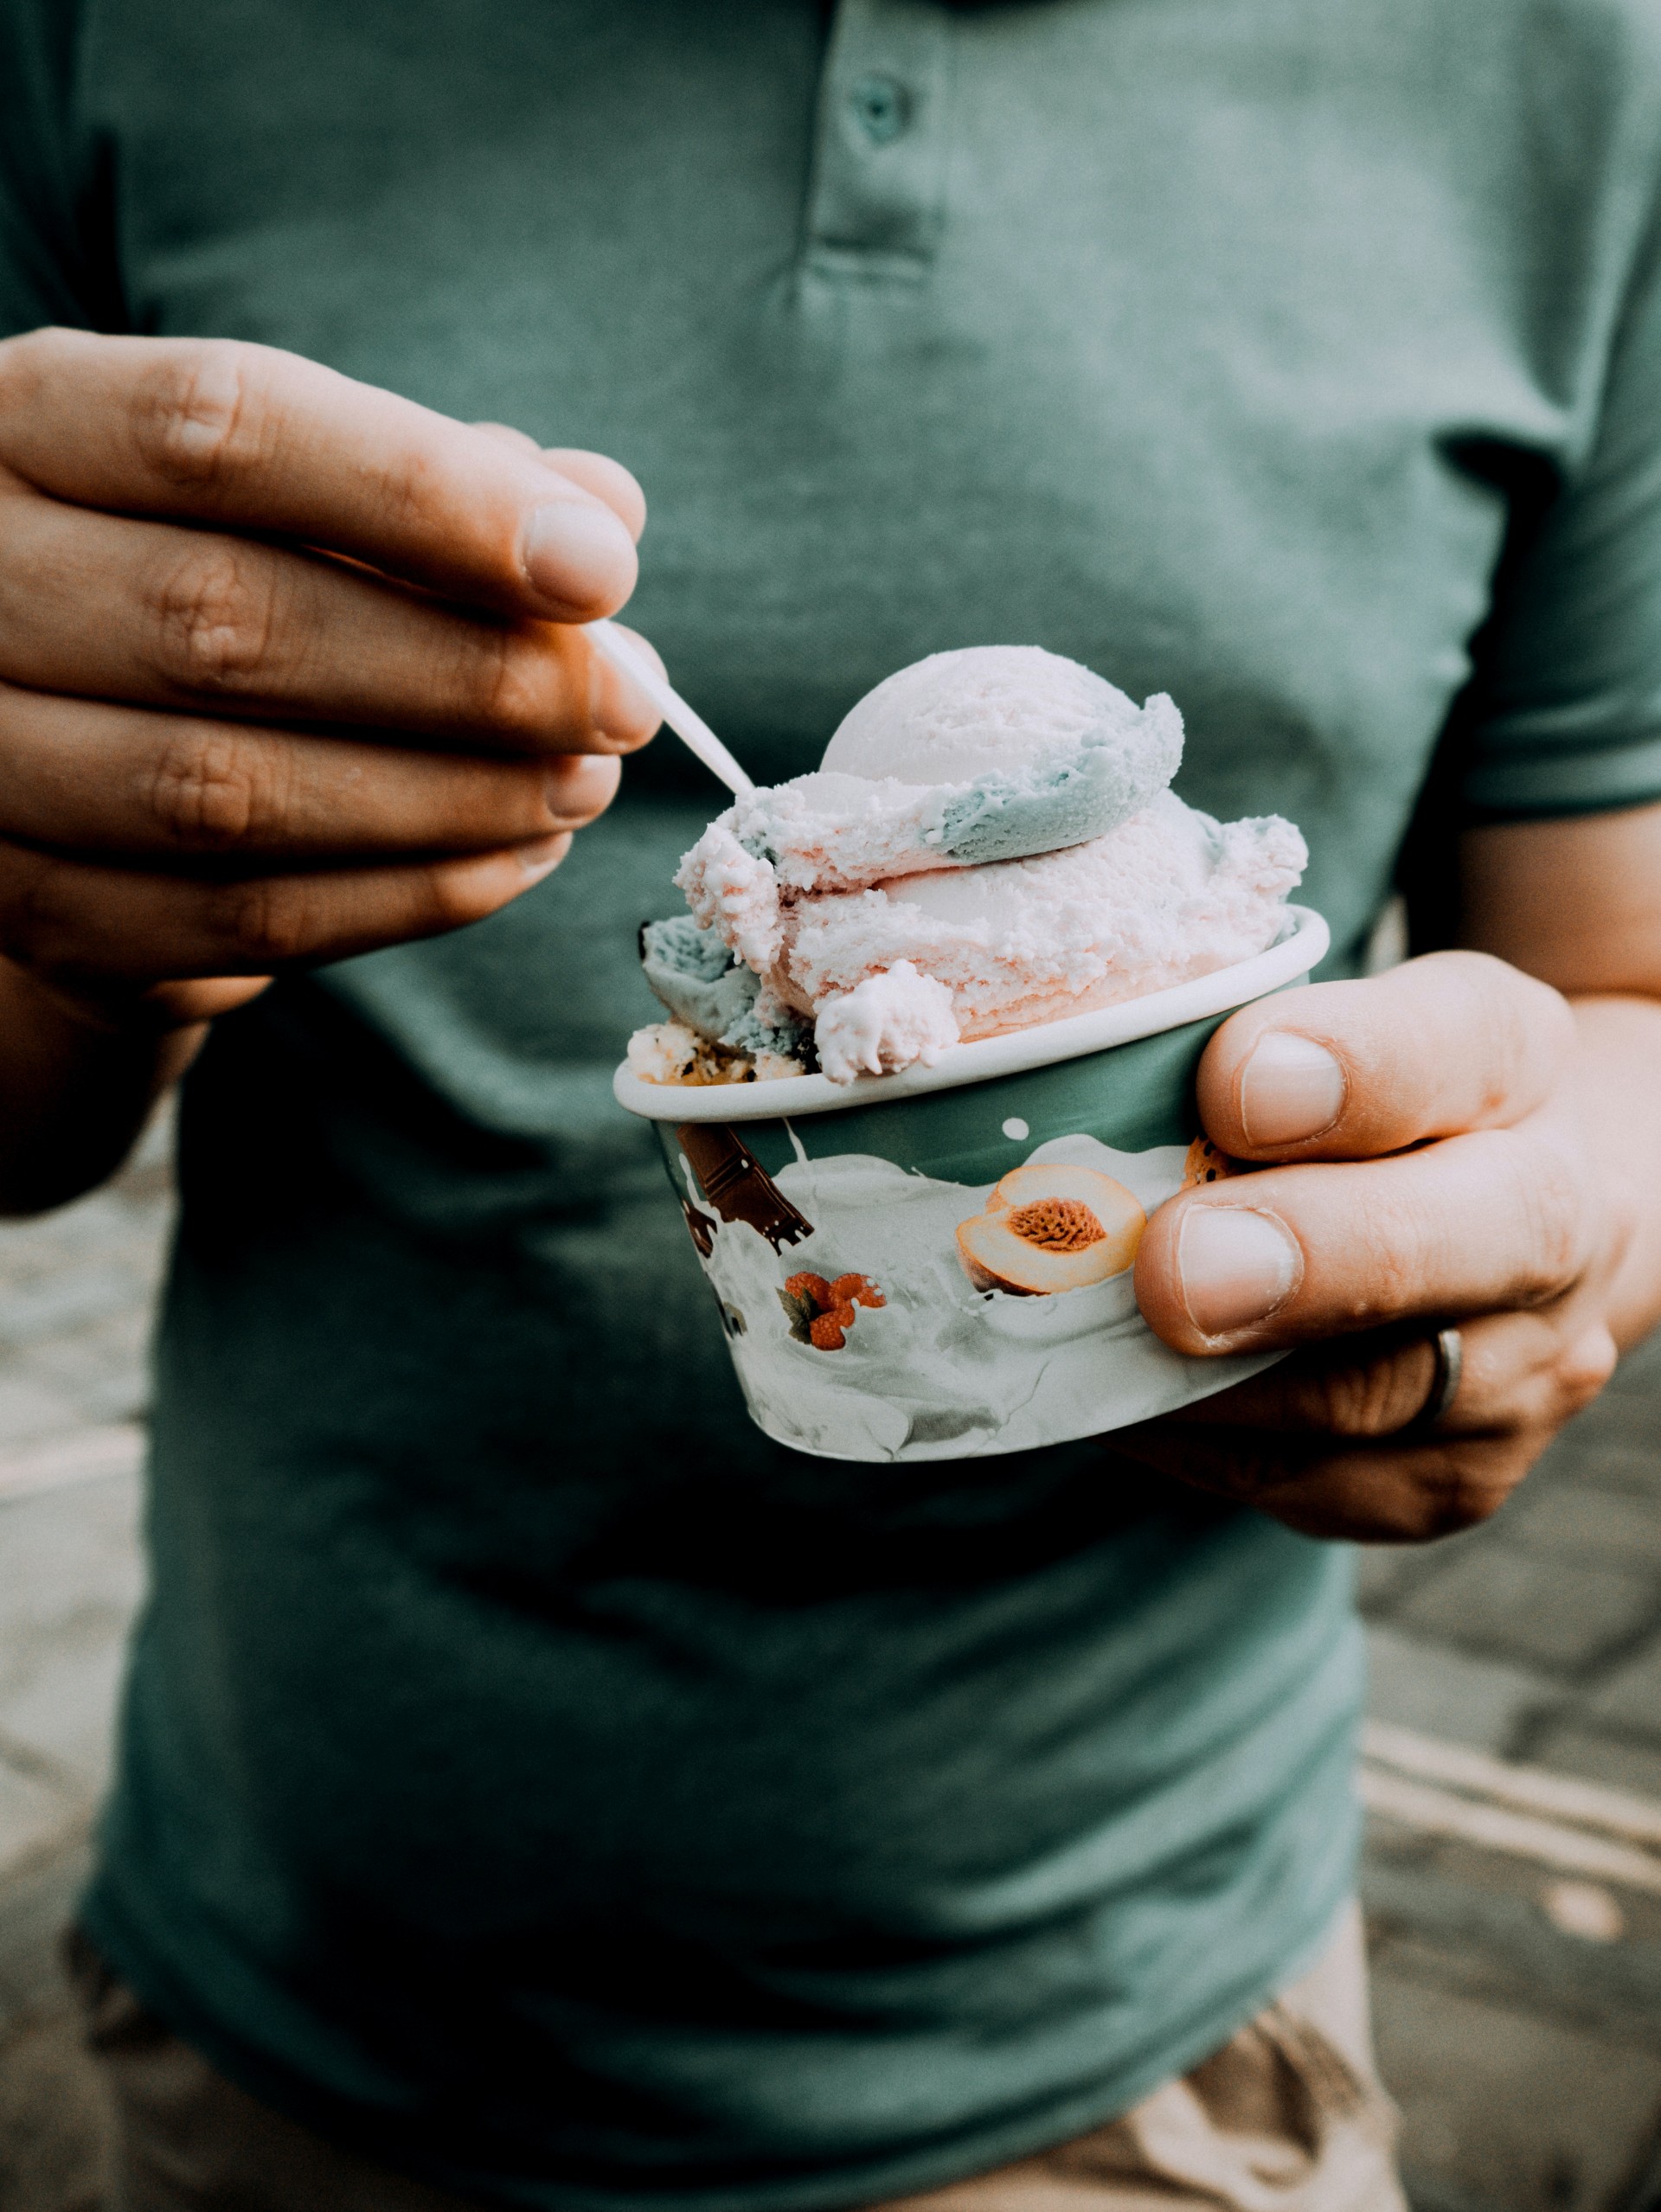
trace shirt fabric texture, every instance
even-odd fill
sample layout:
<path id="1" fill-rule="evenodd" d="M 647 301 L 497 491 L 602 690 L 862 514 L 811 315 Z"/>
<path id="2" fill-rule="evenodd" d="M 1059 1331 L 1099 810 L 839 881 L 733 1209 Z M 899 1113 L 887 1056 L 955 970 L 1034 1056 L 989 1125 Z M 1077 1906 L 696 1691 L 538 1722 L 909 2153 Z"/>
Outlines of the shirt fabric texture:
<path id="1" fill-rule="evenodd" d="M 655 1015 L 632 960 L 635 923 L 676 908 L 669 873 L 721 798 L 665 738 L 551 878 L 486 924 L 285 984 L 219 1026 L 185 1088 L 180 1228 L 159 1340 L 151 1527 L 155 1587 L 138 1632 L 89 1927 L 120 1973 L 237 2082 L 367 2153 L 494 2203 L 572 2209 L 831 2207 L 922 2189 L 1083 2132 L 1216 2048 L 1314 1954 L 1352 1878 L 1350 1758 L 1361 1678 L 1347 1555 L 1084 1446 L 908 1470 L 811 1461 L 752 1430 L 649 1133 L 613 1107 L 608 1078 L 632 1026 Z M 855 698 L 906 661 L 967 643 L 1042 643 L 1184 711 L 1183 796 L 1222 816 L 1278 810 L 1302 824 L 1338 973 L 1353 970 L 1440 739 L 1449 803 L 1489 820 L 1633 805 L 1661 796 L 1661 317 L 1656 226 L 1661 15 L 1640 0 L 1045 0 L 1044 5 L 796 0 L 0 0 L 0 330 L 68 323 L 275 343 L 442 409 L 616 454 L 652 501 L 634 620 L 759 779 L 804 771 Z"/>

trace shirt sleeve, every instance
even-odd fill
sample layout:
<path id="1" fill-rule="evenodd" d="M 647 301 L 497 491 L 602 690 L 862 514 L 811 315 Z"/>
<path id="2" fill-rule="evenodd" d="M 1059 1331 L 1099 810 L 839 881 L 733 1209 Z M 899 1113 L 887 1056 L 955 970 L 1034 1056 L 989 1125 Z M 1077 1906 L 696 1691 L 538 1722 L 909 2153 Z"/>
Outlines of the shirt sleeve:
<path id="1" fill-rule="evenodd" d="M 53 322 L 107 330 L 125 327 L 107 214 L 108 196 L 97 149 L 75 130 L 73 118 L 84 13 L 82 0 L 0 0 L 0 338 Z"/>
<path id="2" fill-rule="evenodd" d="M 1479 649 L 1471 746 L 1464 761 L 1463 795 L 1468 817 L 1491 821 L 1613 810 L 1661 799 L 1661 208 L 1656 210 L 1613 330 L 1595 426 L 1585 457 L 1561 483 L 1514 557 L 1503 564 L 1492 617 Z"/>

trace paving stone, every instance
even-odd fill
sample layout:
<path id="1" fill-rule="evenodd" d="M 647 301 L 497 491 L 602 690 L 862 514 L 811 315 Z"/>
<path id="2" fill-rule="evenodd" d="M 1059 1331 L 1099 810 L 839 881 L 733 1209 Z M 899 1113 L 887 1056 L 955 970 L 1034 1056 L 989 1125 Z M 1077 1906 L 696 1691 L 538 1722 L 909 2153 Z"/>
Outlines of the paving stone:
<path id="1" fill-rule="evenodd" d="M 83 1626 L 101 1623 L 118 1634 L 143 1591 L 143 1569 L 136 1539 L 140 1484 L 134 1474 L 115 1474 L 0 1504 L 0 1694 L 28 1670 L 25 1648 L 32 1637 L 77 1636 Z"/>
<path id="2" fill-rule="evenodd" d="M 80 1811 L 74 1800 L 57 1786 L 34 1775 L 21 1773 L 0 1759 L 0 1882 L 19 1872 L 74 1832 L 80 1823 Z"/>
<path id="3" fill-rule="evenodd" d="M 1632 1741 L 1581 1724 L 1572 1709 L 1560 1723 L 1549 1723 L 1527 1749 L 1526 1755 L 1532 1763 L 1606 1786 L 1661 1802 L 1661 1744 L 1645 1744 Z"/>
<path id="4" fill-rule="evenodd" d="M 29 1284 L 10 1287 L 0 1311 L 0 1342 L 10 1346 L 26 1346 L 45 1337 L 85 1328 L 87 1324 L 125 1311 L 146 1286 L 136 1271 L 106 1260 L 102 1264 L 74 1267 L 44 1276 Z"/>
<path id="5" fill-rule="evenodd" d="M 1492 1852 L 1453 1838 L 1428 1838 L 1382 1820 L 1370 1821 L 1360 1888 L 1375 1952 L 1388 1940 L 1394 1965 L 1412 1978 L 1453 1993 L 1575 2025 L 1597 2036 L 1661 2056 L 1661 1900 L 1632 1891 L 1597 1890 L 1604 1934 L 1598 1939 L 1562 1924 L 1561 1872 L 1524 1856 Z"/>
<path id="6" fill-rule="evenodd" d="M 0 1375 L 0 1445 L 29 1442 L 74 1427 L 81 1417 L 73 1396 L 45 1383 L 14 1371 Z"/>
<path id="7" fill-rule="evenodd" d="M 0 1505 L 0 1755 L 16 1755 L 35 1773 L 55 1779 L 70 1800 L 86 1803 L 102 1787 L 110 1765 L 111 1717 L 123 1668 L 127 1630 L 143 1585 L 137 1537 L 137 1479 L 116 1475 Z"/>
<path id="8" fill-rule="evenodd" d="M 65 1999 L 22 2023 L 0 2049 L 0 2203 L 7 2212 L 98 2212 L 110 2202 L 112 2118 L 96 2066 L 81 2044 L 78 2019 Z"/>
<path id="9" fill-rule="evenodd" d="M 59 1945 L 88 1872 L 89 1855 L 84 1830 L 77 1830 L 64 1844 L 0 1886 L 0 2206 L 7 2212 L 107 2212 L 110 2117 L 98 2072 L 82 2046 L 78 2021 L 61 1967 Z"/>
<path id="10" fill-rule="evenodd" d="M 108 1195 L 97 1195 L 40 1222 L 0 1223 L 0 1278 L 8 1288 L 7 1332 L 16 1324 L 21 1336 L 34 1333 L 36 1318 L 69 1326 L 80 1313 L 106 1309 L 155 1274 L 161 1253 L 151 1225 L 166 1209 L 151 1202 L 137 1208 Z"/>
<path id="11" fill-rule="evenodd" d="M 1613 1379 L 1613 1387 L 1624 1390 L 1639 1390 L 1651 1393 L 1661 1389 L 1661 1328 L 1652 1331 L 1647 1339 L 1626 1355 L 1619 1365 Z"/>
<path id="12" fill-rule="evenodd" d="M 1635 1384 L 1609 1388 L 1561 1433 L 1542 1464 L 1550 1467 L 1581 1470 L 1603 1456 L 1631 1453 L 1648 1462 L 1652 1475 L 1656 1471 L 1655 1410 L 1661 1385 L 1651 1382 L 1640 1389 Z"/>
<path id="13" fill-rule="evenodd" d="M 1448 1572 L 1453 1564 L 1473 1550 L 1484 1555 L 1503 1536 L 1508 1517 L 1517 1510 L 1515 1497 L 1501 1507 L 1497 1514 L 1480 1525 L 1430 1543 L 1361 1547 L 1358 1553 L 1357 1585 L 1363 1607 L 1371 1617 L 1386 1618 L 1400 1611 L 1403 1600 Z"/>
<path id="14" fill-rule="evenodd" d="M 119 1305 L 105 1312 L 90 1317 L 70 1330 L 57 1332 L 21 1350 L 16 1363 L 29 1372 L 48 1372 L 63 1365 L 87 1366 L 96 1359 L 115 1356 L 127 1361 L 144 1358 L 150 1333 L 151 1287 L 147 1282 L 131 1288 Z"/>
<path id="15" fill-rule="evenodd" d="M 1465 2203 L 1495 2212 L 1606 2212 L 1651 2144 L 1661 2111 L 1661 2057 L 1549 2019 L 1431 1985 L 1405 1971 L 1396 1948 L 1387 1942 L 1373 1969 L 1375 2019 L 1380 2068 L 1403 2112 L 1402 2161 L 1410 2189 L 1428 2202 Z"/>
<path id="16" fill-rule="evenodd" d="M 1551 1671 L 1579 1670 L 1631 1638 L 1657 1611 L 1658 1582 L 1653 1574 L 1545 1557 L 1500 1539 L 1497 1532 L 1489 1545 L 1465 1550 L 1444 1569 L 1412 1591 L 1392 1614 L 1396 1625 L 1440 1641 Z"/>
<path id="17" fill-rule="evenodd" d="M 1661 1510 L 1661 1457 L 1646 1446 L 1600 1439 L 1583 1446 L 1578 1443 L 1571 1465 L 1573 1478 L 1581 1485 L 1645 1500 L 1653 1510 Z M 1661 1427 L 1661 1404 L 1650 1401 L 1648 1409 L 1652 1422 Z"/>
<path id="18" fill-rule="evenodd" d="M 1582 1709 L 1587 1719 L 1614 1732 L 1635 1736 L 1661 1745 L 1661 1632 L 1651 1637 L 1639 1651 L 1616 1669 L 1588 1696 Z"/>
<path id="19" fill-rule="evenodd" d="M 147 1407 L 150 1395 L 147 1317 L 122 1314 L 69 1337 L 36 1344 L 9 1363 L 10 1373 L 54 1390 L 74 1403 L 78 1425 L 135 1418 Z"/>
<path id="20" fill-rule="evenodd" d="M 1368 1632 L 1369 1671 L 1369 1710 L 1374 1718 L 1504 1754 L 1522 1729 L 1539 1714 L 1555 1711 L 1562 1696 L 1559 1686 L 1535 1670 L 1479 1658 L 1413 1639 L 1388 1626 L 1375 1626 Z"/>
<path id="21" fill-rule="evenodd" d="M 1360 1547 L 1356 1561 L 1357 1599 L 1363 1613 L 1371 1619 L 1387 1618 L 1390 1610 L 1425 1574 L 1425 1561 L 1421 1547 L 1382 1546 Z"/>
<path id="22" fill-rule="evenodd" d="M 102 1792 L 109 1775 L 112 1743 L 112 1720 L 125 1670 L 127 1619 L 125 1613 L 78 1624 L 78 1633 L 37 1640 L 40 1647 L 19 1670 L 22 1677 L 0 1696 L 0 1751 L 10 1756 L 20 1750 L 44 1762 L 63 1777 L 66 1786 L 90 1801 Z"/>
<path id="23" fill-rule="evenodd" d="M 83 1819 L 64 1835 L 62 1841 L 0 1886 L 0 2050 L 15 2028 L 61 2000 L 60 1950 L 63 1932 L 72 1919 L 91 1870 L 89 1823 Z"/>
<path id="24" fill-rule="evenodd" d="M 1536 1491 L 1529 1484 L 1505 1523 L 1506 1544 L 1555 1562 L 1634 1570 L 1652 1574 L 1661 1586 L 1661 1504 L 1645 1497 L 1574 1480 L 1554 1482 Z"/>

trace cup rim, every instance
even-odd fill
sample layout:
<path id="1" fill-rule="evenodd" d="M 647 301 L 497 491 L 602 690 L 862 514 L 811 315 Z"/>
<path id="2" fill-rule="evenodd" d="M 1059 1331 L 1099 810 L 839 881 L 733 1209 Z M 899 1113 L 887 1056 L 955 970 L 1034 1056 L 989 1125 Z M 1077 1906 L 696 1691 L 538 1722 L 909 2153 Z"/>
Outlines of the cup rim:
<path id="1" fill-rule="evenodd" d="M 636 1075 L 624 1061 L 614 1072 L 612 1091 L 619 1106 L 643 1119 L 670 1123 L 739 1122 L 820 1114 L 897 1101 L 1033 1069 L 1160 1033 L 1235 1008 L 1308 974 L 1327 953 L 1331 933 L 1322 915 L 1310 908 L 1287 905 L 1292 928 L 1264 952 L 1181 984 L 1113 1005 L 950 1048 L 933 1065 L 837 1084 L 823 1074 L 808 1074 L 747 1084 L 681 1086 L 655 1084 Z"/>

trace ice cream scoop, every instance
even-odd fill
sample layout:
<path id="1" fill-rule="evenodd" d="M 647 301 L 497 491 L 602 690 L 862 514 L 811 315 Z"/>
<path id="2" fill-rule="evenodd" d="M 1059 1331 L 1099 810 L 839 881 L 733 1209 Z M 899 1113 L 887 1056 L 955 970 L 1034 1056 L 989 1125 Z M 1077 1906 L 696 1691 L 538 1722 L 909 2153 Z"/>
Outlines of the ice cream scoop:
<path id="1" fill-rule="evenodd" d="M 966 866 L 1048 851 L 1105 834 L 1169 785 L 1182 759 L 1183 722 L 1169 696 L 1155 694 L 1143 707 L 1083 665 L 1036 647 L 996 646 L 940 653 L 896 672 L 856 704 L 832 736 L 822 762 L 824 772 L 929 788 L 935 796 L 935 818 L 923 835 L 922 866 Z"/>
<path id="2" fill-rule="evenodd" d="M 937 654 L 886 679 L 853 708 L 830 740 L 820 770 L 747 794 L 719 817 L 698 848 L 720 867 L 738 853 L 764 863 L 789 891 L 846 890 L 903 875 L 1044 853 L 1105 834 L 1149 802 L 1169 784 L 1182 758 L 1182 721 L 1170 698 L 1158 694 L 1141 707 L 1082 665 L 1032 647 L 983 647 Z"/>
<path id="3" fill-rule="evenodd" d="M 1308 856 L 1296 828 L 1275 816 L 1223 824 L 1187 806 L 1167 789 L 1183 753 L 1181 715 L 1163 694 L 1140 706 L 1086 667 L 1033 647 L 985 647 L 935 655 L 888 678 L 856 705 L 830 739 L 821 770 L 743 796 L 715 821 L 684 857 L 676 878 L 695 920 L 649 925 L 644 946 L 648 982 L 689 1034 L 777 1073 L 818 1065 L 837 1081 L 935 1061 L 955 1043 L 1115 1003 L 1246 959 L 1274 942 Z"/>
<path id="4" fill-rule="evenodd" d="M 881 974 L 892 983 L 901 963 L 949 992 L 959 1038 L 972 1039 L 1114 1003 L 1226 965 L 1266 948 L 1281 926 L 1284 898 L 1301 877 L 1307 851 L 1297 830 L 1277 817 L 1221 824 L 1166 792 L 1107 835 L 1043 856 L 900 878 L 865 893 L 823 894 L 782 903 L 769 978 L 783 1003 L 834 1023 L 837 1000 Z M 896 1067 L 921 1054 L 878 1055 Z"/>

